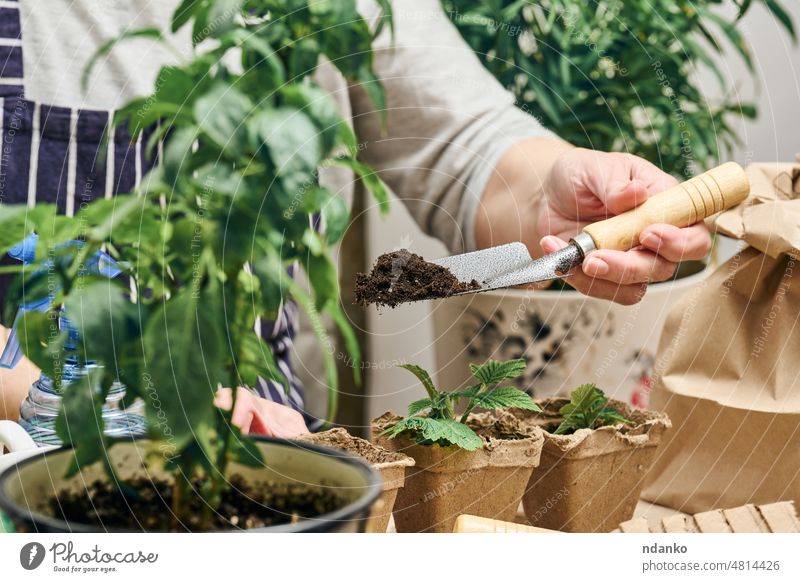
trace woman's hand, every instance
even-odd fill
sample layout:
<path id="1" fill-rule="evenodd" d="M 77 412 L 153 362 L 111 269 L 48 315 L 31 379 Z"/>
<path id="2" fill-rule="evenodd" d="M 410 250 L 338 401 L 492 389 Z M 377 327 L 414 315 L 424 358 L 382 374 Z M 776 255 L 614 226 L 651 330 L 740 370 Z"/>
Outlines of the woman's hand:
<path id="1" fill-rule="evenodd" d="M 292 438 L 309 432 L 301 414 L 286 406 L 262 398 L 242 387 L 238 387 L 235 407 L 232 417 L 233 424 L 246 434 L 258 434 L 278 438 Z M 232 391 L 228 388 L 222 388 L 216 394 L 215 403 L 219 408 L 230 410 L 232 402 Z"/>
<path id="2" fill-rule="evenodd" d="M 543 195 L 538 202 L 536 229 L 541 237 L 540 243 L 544 253 L 550 253 L 566 246 L 568 240 L 589 224 L 626 211 L 645 201 L 648 197 L 674 186 L 677 181 L 646 160 L 629 154 L 598 152 L 577 147 L 560 155 L 543 183 Z M 664 224 L 649 226 L 640 235 L 640 247 L 627 251 L 599 250 L 590 253 L 579 268 L 573 269 L 568 280 L 569 284 L 585 294 L 628 304 L 637 303 L 645 293 L 647 283 L 665 280 L 673 275 L 679 261 L 704 258 L 711 246 L 711 239 L 703 222 L 689 227 L 679 228 Z"/>

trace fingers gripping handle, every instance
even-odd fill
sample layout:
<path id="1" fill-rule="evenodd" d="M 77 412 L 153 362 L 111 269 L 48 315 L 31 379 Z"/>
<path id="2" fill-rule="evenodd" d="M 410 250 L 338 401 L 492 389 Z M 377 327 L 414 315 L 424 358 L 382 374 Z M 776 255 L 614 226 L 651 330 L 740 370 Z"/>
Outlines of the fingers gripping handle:
<path id="1" fill-rule="evenodd" d="M 584 230 L 593 240 L 597 248 L 615 250 L 628 250 L 638 245 L 640 233 L 647 227 L 654 224 L 669 224 L 679 227 L 689 226 L 717 213 L 735 206 L 744 200 L 749 192 L 749 182 L 743 168 L 734 162 L 728 162 L 708 171 L 665 191 L 651 197 L 634 209 L 606 220 L 589 225 Z"/>

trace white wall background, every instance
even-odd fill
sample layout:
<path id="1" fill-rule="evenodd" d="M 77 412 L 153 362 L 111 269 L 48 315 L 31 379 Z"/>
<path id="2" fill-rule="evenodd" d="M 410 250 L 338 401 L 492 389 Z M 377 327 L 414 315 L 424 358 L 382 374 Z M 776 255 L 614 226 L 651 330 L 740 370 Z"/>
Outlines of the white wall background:
<path id="1" fill-rule="evenodd" d="M 731 159 L 743 164 L 753 161 L 781 160 L 790 162 L 800 151 L 800 47 L 794 46 L 776 21 L 758 4 L 738 26 L 751 47 L 759 83 L 754 84 L 744 64 L 730 49 L 726 59 L 721 62 L 721 70 L 744 100 L 756 101 L 760 116 L 755 122 L 742 122 L 740 135 L 744 144 L 732 154 Z M 421 396 L 416 380 L 405 370 L 391 367 L 398 361 L 418 364 L 433 372 L 435 368 L 435 340 L 432 327 L 431 310 L 437 303 L 427 302 L 378 311 L 372 308 L 369 315 L 371 364 L 376 368 L 370 375 L 368 412 L 371 418 L 389 410 L 402 412 L 410 401 Z M 372 211 L 369 224 L 368 255 L 372 260 L 383 253 L 399 247 L 407 248 L 429 259 L 446 255 L 446 249 L 436 240 L 422 234 L 401 204 L 395 200 L 389 217 L 383 220 Z M 716 81 L 711 75 L 701 71 L 698 78 L 712 102 L 719 91 Z M 795 0 L 783 0 L 782 4 L 791 12 L 796 26 L 800 28 L 800 8 Z"/>

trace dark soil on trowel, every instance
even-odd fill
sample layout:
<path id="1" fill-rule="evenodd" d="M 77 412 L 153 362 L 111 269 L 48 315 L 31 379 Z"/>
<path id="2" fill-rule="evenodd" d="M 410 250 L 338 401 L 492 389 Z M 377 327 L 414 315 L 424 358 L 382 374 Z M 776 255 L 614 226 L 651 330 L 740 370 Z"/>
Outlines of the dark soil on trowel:
<path id="1" fill-rule="evenodd" d="M 356 280 L 355 297 L 356 304 L 364 306 L 372 304 L 394 307 L 402 303 L 424 300 L 444 298 L 460 293 L 481 288 L 475 279 L 467 283 L 461 282 L 447 269 L 427 261 L 422 257 L 407 250 L 403 249 L 380 256 L 369 274 L 359 273 Z"/>

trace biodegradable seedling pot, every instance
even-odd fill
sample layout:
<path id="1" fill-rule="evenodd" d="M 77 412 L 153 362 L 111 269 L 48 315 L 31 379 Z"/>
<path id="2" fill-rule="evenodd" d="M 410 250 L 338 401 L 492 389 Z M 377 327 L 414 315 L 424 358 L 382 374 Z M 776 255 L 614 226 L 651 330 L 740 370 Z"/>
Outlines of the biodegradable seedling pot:
<path id="1" fill-rule="evenodd" d="M 332 531 L 353 532 L 364 531 L 373 506 L 382 492 L 379 475 L 360 459 L 340 451 L 312 444 L 256 437 L 255 443 L 266 461 L 266 466 L 254 467 L 231 463 L 228 474 L 231 479 L 238 479 L 254 488 L 279 487 L 283 484 L 302 484 L 307 492 L 327 492 L 338 496 L 340 503 L 330 511 L 311 517 L 257 529 L 268 532 L 327 532 Z M 98 526 L 76 521 L 67 521 L 52 512 L 52 499 L 64 492 L 86 493 L 93 482 L 109 479 L 99 463 L 84 468 L 72 478 L 61 478 L 74 457 L 71 449 L 63 447 L 46 451 L 24 459 L 0 472 L 0 510 L 9 516 L 18 532 L 49 532 L 150 531 L 144 516 L 136 515 L 138 526 L 124 529 Z M 170 474 L 156 466 L 146 465 L 142 462 L 148 452 L 148 441 L 140 440 L 116 443 L 107 453 L 119 477 L 129 482 L 135 479 L 170 479 Z M 288 513 L 291 509 L 292 499 L 285 499 L 285 504 L 274 508 Z M 229 530 L 242 529 L 241 525 L 230 525 Z M 162 506 L 159 511 L 170 512 L 169 506 Z"/>
<path id="2" fill-rule="evenodd" d="M 543 427 L 544 442 L 539 467 L 533 472 L 523 499 L 525 514 L 530 525 L 550 529 L 571 532 L 608 532 L 632 517 L 641 492 L 644 477 L 652 464 L 657 447 L 665 430 L 672 427 L 668 417 L 660 412 L 634 409 L 619 401 L 611 400 L 607 404 L 635 423 L 630 425 L 605 426 L 593 430 L 580 429 L 571 434 L 557 435 L 550 433 L 561 423 L 559 409 L 570 401 L 566 399 L 554 398 L 537 401 L 544 411 L 538 414 L 519 410 L 512 411 L 525 425 Z"/>
<path id="3" fill-rule="evenodd" d="M 458 515 L 467 514 L 509 521 L 513 519 L 533 470 L 538 464 L 543 442 L 542 431 L 534 427 L 524 432 L 517 430 L 519 423 L 508 412 L 472 414 L 468 423 L 484 440 L 484 447 L 475 451 L 469 451 L 453 446 L 425 445 L 415 444 L 402 435 L 393 439 L 380 436 L 381 432 L 396 423 L 401 418 L 389 412 L 373 421 L 374 440 L 385 448 L 405 453 L 416 461 L 416 465 L 407 471 L 405 486 L 398 493 L 394 508 L 394 519 L 397 532 L 452 532 Z"/>
<path id="4" fill-rule="evenodd" d="M 298 440 L 340 449 L 362 458 L 372 466 L 381 476 L 383 483 L 383 491 L 378 501 L 374 506 L 366 528 L 368 533 L 386 533 L 389 522 L 398 492 L 404 485 L 407 468 L 415 465 L 414 459 L 402 453 L 391 451 L 350 434 L 344 428 L 336 428 L 327 431 L 301 436 Z"/>

